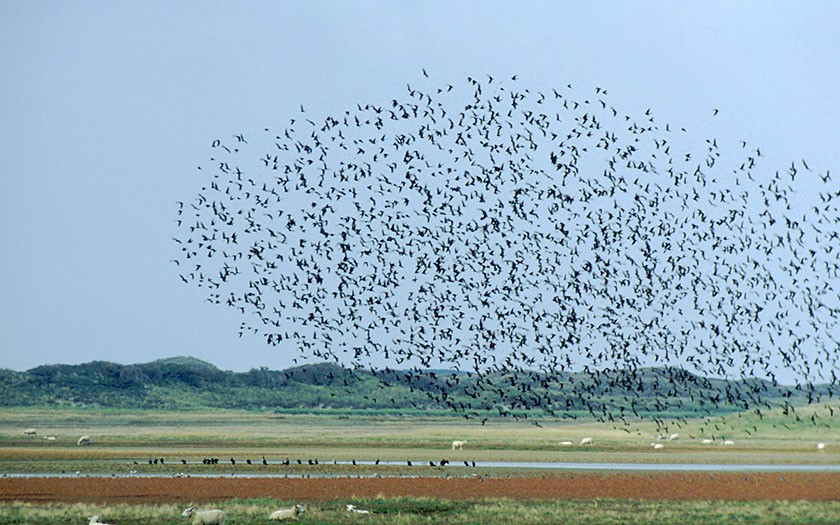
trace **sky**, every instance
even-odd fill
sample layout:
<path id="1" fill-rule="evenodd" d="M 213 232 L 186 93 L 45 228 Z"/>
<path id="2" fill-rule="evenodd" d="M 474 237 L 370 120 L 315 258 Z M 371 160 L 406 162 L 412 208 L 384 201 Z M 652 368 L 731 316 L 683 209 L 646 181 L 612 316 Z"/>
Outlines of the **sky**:
<path id="1" fill-rule="evenodd" d="M 295 356 L 279 352 L 257 337 L 238 337 L 239 319 L 232 310 L 206 303 L 203 291 L 183 285 L 173 264 L 176 202 L 191 200 L 205 181 L 197 167 L 209 158 L 211 141 L 285 122 L 302 105 L 313 114 L 337 114 L 361 101 L 386 101 L 405 94 L 405 85 L 419 79 L 423 69 L 442 82 L 486 74 L 518 76 L 520 82 L 545 89 L 568 84 L 604 87 L 615 106 L 639 113 L 651 108 L 664 119 L 725 140 L 748 139 L 780 168 L 804 158 L 817 171 L 840 170 L 840 99 L 837 95 L 840 4 L 832 1 L 799 3 L 763 1 L 619 2 L 446 2 L 203 2 L 186 0 L 179 2 L 4 2 L 0 7 L 0 160 L 0 243 L 0 368 L 23 370 L 44 364 L 105 360 L 125 364 L 189 354 L 229 370 L 290 367 Z"/>

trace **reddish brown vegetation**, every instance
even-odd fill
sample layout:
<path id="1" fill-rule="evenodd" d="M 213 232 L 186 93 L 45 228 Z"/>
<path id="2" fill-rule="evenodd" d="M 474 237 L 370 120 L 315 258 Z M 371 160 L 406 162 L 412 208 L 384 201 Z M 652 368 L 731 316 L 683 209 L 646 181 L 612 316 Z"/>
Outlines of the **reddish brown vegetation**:
<path id="1" fill-rule="evenodd" d="M 219 500 L 232 498 L 267 497 L 289 500 L 321 500 L 382 497 L 427 497 L 449 499 L 509 498 L 516 499 L 573 499 L 618 498 L 673 500 L 709 499 L 724 500 L 840 500 L 840 473 L 571 473 L 557 476 L 500 478 L 320 478 L 300 479 L 266 478 L 0 478 L 0 501 L 123 502 L 175 502 Z"/>

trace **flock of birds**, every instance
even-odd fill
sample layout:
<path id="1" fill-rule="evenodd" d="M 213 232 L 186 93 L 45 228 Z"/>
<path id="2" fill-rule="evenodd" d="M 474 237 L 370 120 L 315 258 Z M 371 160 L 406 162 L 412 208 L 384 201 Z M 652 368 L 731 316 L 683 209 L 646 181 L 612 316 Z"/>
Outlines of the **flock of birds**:
<path id="1" fill-rule="evenodd" d="M 828 171 L 817 172 L 801 159 L 780 170 L 765 167 L 761 149 L 745 141 L 733 144 L 698 136 L 656 118 L 650 109 L 633 116 L 613 107 L 604 88 L 577 92 L 571 85 L 539 92 L 510 79 L 468 77 L 465 82 L 435 87 L 424 72 L 422 87 L 409 85 L 403 96 L 378 104 L 360 104 L 332 116 L 314 116 L 301 107 L 282 127 L 212 141 L 210 163 L 199 168 L 206 183 L 191 202 L 178 202 L 177 265 L 183 282 L 204 289 L 210 302 L 232 308 L 242 316 L 241 334 L 257 334 L 274 347 L 303 356 L 371 370 L 409 383 L 430 369 L 455 369 L 477 379 L 474 389 L 494 390 L 481 379 L 502 370 L 513 385 L 527 385 L 573 370 L 597 380 L 603 373 L 620 370 L 624 388 L 646 396 L 635 372 L 655 367 L 734 379 L 754 377 L 794 383 L 811 392 L 817 382 L 837 387 L 840 305 L 840 189 Z M 524 388 L 522 397 L 504 400 L 505 410 L 537 407 L 553 413 L 557 401 Z M 744 397 L 748 404 L 762 403 L 758 389 Z M 685 373 L 670 374 L 674 386 L 685 386 Z M 451 404 L 454 410 L 476 416 L 472 406 Z"/>
<path id="2" fill-rule="evenodd" d="M 243 465 L 252 466 L 256 465 L 269 466 L 269 464 L 287 466 L 318 466 L 322 463 L 317 459 L 310 458 L 305 460 L 301 459 L 291 460 L 287 458 L 270 462 L 263 455 L 261 460 L 253 460 L 249 458 L 238 461 L 232 457 L 225 464 L 229 463 L 232 468 L 238 465 Z M 377 466 L 384 463 L 379 459 L 371 461 L 358 461 L 354 459 L 347 461 L 332 460 L 332 465 L 347 464 L 354 466 L 367 464 Z M 449 459 L 444 458 L 438 461 L 431 461 L 425 462 L 431 467 L 443 468 L 452 463 Z M 220 459 L 216 457 L 202 458 L 201 464 L 206 466 L 209 465 L 220 465 Z M 386 462 L 389 464 L 394 464 L 398 463 L 410 467 L 424 464 L 424 461 L 418 461 L 406 460 L 403 462 Z M 148 458 L 148 465 L 165 465 L 165 458 Z M 463 460 L 463 465 L 467 467 L 477 467 L 475 460 Z M 192 463 L 185 459 L 180 459 L 180 465 L 187 465 Z M 134 460 L 132 465 L 139 466 L 138 461 Z"/>

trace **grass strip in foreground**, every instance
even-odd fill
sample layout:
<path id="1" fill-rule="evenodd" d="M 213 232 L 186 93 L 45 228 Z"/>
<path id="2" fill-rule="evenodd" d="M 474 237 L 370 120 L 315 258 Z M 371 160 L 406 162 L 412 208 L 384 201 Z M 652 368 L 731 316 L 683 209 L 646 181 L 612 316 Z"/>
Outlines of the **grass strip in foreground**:
<path id="1" fill-rule="evenodd" d="M 752 524 L 823 524 L 840 522 L 840 502 L 772 501 L 652 501 L 619 499 L 571 500 L 517 500 L 505 499 L 459 500 L 421 498 L 373 498 L 303 502 L 307 510 L 300 518 L 299 523 L 326 523 L 343 524 L 360 523 L 405 524 L 508 524 L 512 521 L 522 524 L 620 524 L 636 523 L 677 525 L 703 523 Z M 114 504 L 9 502 L 0 507 L 0 525 L 31 523 L 70 524 L 87 523 L 89 516 L 98 515 L 105 521 L 122 525 L 158 524 L 165 525 L 182 525 L 187 521 L 179 515 L 184 505 L 172 503 L 120 503 Z M 268 523 L 267 516 L 273 510 L 296 503 L 292 501 L 262 498 L 216 501 L 208 506 L 225 510 L 229 522 L 244 525 Z M 362 515 L 348 512 L 345 507 L 348 502 L 371 513 Z"/>

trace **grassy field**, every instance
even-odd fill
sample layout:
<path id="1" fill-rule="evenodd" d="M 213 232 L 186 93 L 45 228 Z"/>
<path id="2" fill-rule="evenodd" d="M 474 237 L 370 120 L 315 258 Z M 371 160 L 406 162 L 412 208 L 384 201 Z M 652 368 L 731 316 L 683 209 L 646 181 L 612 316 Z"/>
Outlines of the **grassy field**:
<path id="1" fill-rule="evenodd" d="M 256 465 L 265 455 L 272 472 L 295 472 L 296 460 L 318 459 L 320 471 L 345 468 L 340 463 L 369 461 L 424 462 L 448 459 L 455 463 L 503 461 L 544 462 L 697 463 L 804 463 L 809 464 L 840 463 L 840 434 L 834 418 L 821 413 L 818 426 L 810 423 L 791 424 L 791 417 L 772 413 L 761 417 L 740 414 L 712 420 L 688 420 L 665 429 L 648 420 L 623 427 L 590 421 L 544 420 L 537 425 L 509 420 L 492 420 L 486 424 L 449 417 L 349 416 L 300 415 L 238 411 L 158 412 L 79 409 L 0 410 L 0 473 L 81 471 L 85 473 L 168 472 L 230 472 L 232 457 L 241 469 L 249 458 Z M 651 445 L 659 436 L 677 434 L 678 440 L 662 440 L 663 448 L 655 451 Z M 452 439 L 468 440 L 464 450 L 451 451 Z M 75 443 L 81 435 L 91 435 L 92 445 L 81 447 Z M 203 458 L 220 458 L 219 466 L 202 465 Z M 165 458 L 165 465 L 148 465 L 149 458 Z M 581 438 L 593 437 L 593 446 L 579 446 Z M 734 440 L 735 446 L 720 446 L 723 438 Z M 828 444 L 822 452 L 815 448 L 819 441 Z M 34 427 L 37 435 L 24 435 L 23 431 Z M 279 463 L 288 458 L 293 464 L 286 468 Z M 571 441 L 573 446 L 559 446 L 560 441 Z M 714 443 L 704 445 L 703 440 L 714 437 Z M 806 409 L 800 409 L 803 417 L 808 418 Z"/>
<path id="2" fill-rule="evenodd" d="M 372 513 L 363 515 L 347 512 L 345 506 L 349 501 L 326 502 L 307 506 L 299 521 L 305 523 L 353 524 L 358 523 L 409 524 L 507 524 L 513 521 L 520 524 L 618 524 L 637 523 L 670 525 L 691 524 L 823 524 L 836 523 L 840 514 L 840 502 L 656 502 L 617 500 L 566 501 L 523 501 L 505 500 L 459 501 L 401 498 L 393 499 L 353 500 L 354 506 Z M 137 525 L 153 523 L 164 525 L 182 525 L 190 521 L 180 516 L 183 507 L 170 504 L 120 504 L 116 505 L 11 503 L 0 507 L 0 525 L 47 523 L 56 525 L 87 523 L 89 516 L 98 515 L 103 521 L 125 525 Z M 249 525 L 271 523 L 266 517 L 273 510 L 293 503 L 265 499 L 228 500 L 214 507 L 223 509 L 227 516 L 226 524 Z"/>
<path id="3" fill-rule="evenodd" d="M 336 474 L 425 475 L 419 464 L 448 459 L 447 472 L 457 476 L 475 470 L 462 465 L 464 460 L 476 462 L 483 476 L 533 475 L 525 469 L 481 469 L 482 461 L 558 462 L 840 464 L 840 434 L 834 413 L 840 414 L 840 405 L 799 408 L 799 421 L 783 413 L 737 414 L 723 418 L 669 422 L 637 421 L 625 426 L 586 421 L 541 420 L 537 426 L 528 421 L 494 420 L 483 423 L 451 417 L 324 415 L 239 411 L 154 412 L 125 410 L 55 409 L 0 409 L 0 474 L 79 472 L 86 474 L 170 473 Z M 381 498 L 351 502 L 374 513 L 365 517 L 344 511 L 346 501 L 311 502 L 302 523 L 508 523 L 527 523 L 840 523 L 840 502 L 761 501 L 757 502 L 594 500 L 579 501 L 445 500 Z M 93 514 L 117 524 L 186 523 L 180 508 L 170 504 L 72 504 L 11 502 L 0 506 L 0 523 L 84 523 Z M 228 524 L 266 523 L 269 510 L 291 503 L 271 500 L 231 500 L 218 503 L 228 512 Z M 658 436 L 679 433 L 679 439 L 660 441 L 665 448 L 655 451 L 651 446 Z M 349 465 L 350 460 L 401 462 L 397 465 Z M 468 440 L 464 450 L 451 451 L 452 439 Z M 91 446 L 76 445 L 80 435 L 91 435 Z M 220 459 L 219 465 L 203 465 L 200 461 L 213 456 Z M 593 437 L 593 446 L 578 445 L 583 437 Z M 149 458 L 165 458 L 165 464 L 149 465 Z M 734 446 L 721 446 L 723 438 L 734 440 Z M 827 443 L 825 450 L 817 451 L 817 442 Z M 572 441 L 572 446 L 559 446 L 560 441 Z M 308 464 L 309 459 L 318 459 L 318 466 Z M 31 427 L 37 435 L 23 435 Z M 414 467 L 401 464 L 410 459 Z M 711 445 L 702 440 L 715 438 Z M 261 465 L 263 455 L 269 464 Z"/>

